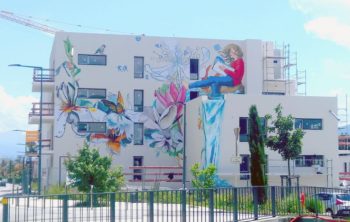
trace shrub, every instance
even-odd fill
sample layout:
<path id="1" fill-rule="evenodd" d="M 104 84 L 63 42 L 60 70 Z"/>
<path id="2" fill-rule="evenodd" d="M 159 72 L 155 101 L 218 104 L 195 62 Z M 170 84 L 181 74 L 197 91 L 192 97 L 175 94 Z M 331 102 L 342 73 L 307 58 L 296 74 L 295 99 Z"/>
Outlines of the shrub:
<path id="1" fill-rule="evenodd" d="M 305 202 L 305 207 L 308 211 L 313 213 L 320 212 L 324 212 L 324 206 L 322 202 L 321 201 L 314 198 L 307 198 Z"/>

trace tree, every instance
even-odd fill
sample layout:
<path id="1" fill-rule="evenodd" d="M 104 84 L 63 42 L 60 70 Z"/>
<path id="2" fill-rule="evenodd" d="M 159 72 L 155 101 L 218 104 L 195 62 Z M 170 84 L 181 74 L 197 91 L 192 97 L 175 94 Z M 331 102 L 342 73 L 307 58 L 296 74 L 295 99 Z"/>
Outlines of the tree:
<path id="1" fill-rule="evenodd" d="M 253 105 L 250 107 L 249 114 L 248 124 L 249 128 L 248 135 L 249 148 L 251 155 L 251 167 L 250 165 L 251 173 L 251 182 L 252 186 L 257 186 L 258 196 L 258 203 L 261 204 L 266 201 L 266 192 L 267 178 L 265 170 L 266 164 L 266 157 L 264 147 L 264 137 L 261 125 L 261 121 L 256 107 L 257 106 Z"/>
<path id="2" fill-rule="evenodd" d="M 278 152 L 282 157 L 282 159 L 288 161 L 288 184 L 291 185 L 290 180 L 291 176 L 290 169 L 290 160 L 296 159 L 302 151 L 302 140 L 305 133 L 300 129 L 293 129 L 293 125 L 294 119 L 291 115 L 285 116 L 282 115 L 282 106 L 279 104 L 275 109 L 276 119 L 271 121 L 271 126 L 267 126 L 267 131 L 274 134 L 268 136 L 266 141 L 266 145 L 271 149 Z M 266 118 L 267 121 L 271 119 L 271 115 L 267 115 Z"/>
<path id="3" fill-rule="evenodd" d="M 93 192 L 104 192 L 115 191 L 119 190 L 124 183 L 124 178 L 121 167 L 117 167 L 111 170 L 111 165 L 112 161 L 111 157 L 101 157 L 97 149 L 91 149 L 87 143 L 84 143 L 83 147 L 78 152 L 78 156 L 74 157 L 74 158 L 70 156 L 65 163 L 68 172 L 68 176 L 73 182 L 73 186 L 78 188 L 79 191 L 84 192 L 90 192 L 90 186 L 93 185 Z"/>
<path id="4" fill-rule="evenodd" d="M 191 168 L 191 170 L 193 177 L 192 183 L 193 187 L 200 189 L 203 188 L 213 188 L 215 185 L 215 178 L 216 168 L 214 164 L 209 164 L 207 168 L 201 169 L 199 163 L 195 163 Z"/>

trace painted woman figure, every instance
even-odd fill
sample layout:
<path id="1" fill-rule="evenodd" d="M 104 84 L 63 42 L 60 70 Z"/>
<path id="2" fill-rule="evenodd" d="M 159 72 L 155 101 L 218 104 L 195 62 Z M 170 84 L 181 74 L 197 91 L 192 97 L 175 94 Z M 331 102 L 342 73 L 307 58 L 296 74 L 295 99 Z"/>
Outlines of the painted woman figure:
<path id="1" fill-rule="evenodd" d="M 238 45 L 234 44 L 229 44 L 222 50 L 223 58 L 219 57 L 216 58 L 216 62 L 213 69 L 219 71 L 213 76 L 208 76 L 211 65 L 207 68 L 206 75 L 202 80 L 194 82 L 189 84 L 189 88 L 198 88 L 211 86 L 211 92 L 210 97 L 214 98 L 221 96 L 220 90 L 221 86 L 227 86 L 231 87 L 241 85 L 244 73 L 244 62 L 242 58 L 243 57 L 243 53 L 241 49 Z M 225 63 L 231 64 L 230 66 L 226 66 Z"/>

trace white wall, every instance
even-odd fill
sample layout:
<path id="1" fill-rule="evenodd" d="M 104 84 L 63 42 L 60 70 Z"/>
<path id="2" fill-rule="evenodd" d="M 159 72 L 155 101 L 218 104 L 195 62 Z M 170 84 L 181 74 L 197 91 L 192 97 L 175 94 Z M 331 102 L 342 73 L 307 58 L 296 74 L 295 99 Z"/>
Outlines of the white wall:
<path id="1" fill-rule="evenodd" d="M 236 181 L 240 185 L 245 185 L 245 181 L 238 181 L 233 176 L 239 172 L 238 165 L 233 165 L 231 161 L 235 148 L 235 143 L 234 128 L 239 127 L 239 117 L 248 117 L 249 107 L 254 104 L 256 105 L 260 116 L 274 113 L 274 108 L 280 103 L 283 107 L 283 114 L 286 115 L 290 114 L 296 118 L 318 118 L 322 119 L 323 126 L 322 130 L 305 130 L 305 135 L 303 141 L 302 155 L 324 155 L 325 159 L 333 160 L 333 168 L 329 170 L 329 186 L 331 186 L 331 174 L 333 174 L 333 183 L 335 187 L 338 184 L 336 175 L 340 168 L 340 163 L 337 162 L 337 121 L 329 112 L 329 110 L 336 110 L 337 106 L 336 102 L 336 98 L 316 97 L 263 96 L 236 95 L 227 95 L 225 98 L 225 110 L 223 116 L 221 141 L 221 151 L 219 159 L 219 165 L 218 174 L 221 175 L 230 182 Z M 187 135 L 196 140 L 187 140 L 188 153 L 189 167 L 196 162 L 200 162 L 200 153 L 204 146 L 203 131 L 195 125 L 195 120 L 199 118 L 198 110 L 201 105 L 201 100 L 207 98 L 198 98 L 188 104 L 189 112 L 189 122 L 187 125 Z M 269 169 L 269 182 L 276 185 L 280 184 L 280 174 L 287 174 L 286 161 L 282 161 L 279 154 L 268 149 L 264 150 L 268 156 L 270 166 Z M 295 174 L 301 175 L 301 185 L 327 186 L 327 170 L 325 165 L 323 170 L 324 174 L 316 174 L 315 168 L 303 167 L 296 168 Z M 238 146 L 239 154 L 250 154 L 249 150 L 249 146 L 247 142 L 238 142 Z"/>
<path id="2" fill-rule="evenodd" d="M 238 116 L 247 116 L 250 104 L 256 103 L 260 112 L 264 114 L 271 112 L 272 108 L 280 101 L 287 110 L 297 117 L 306 116 L 314 117 L 314 112 L 324 115 L 324 122 L 325 130 L 321 133 L 329 133 L 331 140 L 322 144 L 322 152 L 329 148 L 329 154 L 333 154 L 333 132 L 334 122 L 327 117 L 329 106 L 335 111 L 336 105 L 332 99 L 323 98 L 279 97 L 271 97 L 261 96 L 263 85 L 263 56 L 261 40 L 217 40 L 138 36 L 128 36 L 93 34 L 69 33 L 62 32 L 56 34 L 51 55 L 50 62 L 56 70 L 67 58 L 64 49 L 63 41 L 69 38 L 74 48 L 73 62 L 82 70 L 75 79 L 79 82 L 79 87 L 86 88 L 104 88 L 109 93 L 122 93 L 126 110 L 133 110 L 133 89 L 144 89 L 144 105 L 150 107 L 154 99 L 154 90 L 160 87 L 163 83 L 176 82 L 171 73 L 177 72 L 180 79 L 177 83 L 189 82 L 189 58 L 200 58 L 199 79 L 205 75 L 205 69 L 212 64 L 218 54 L 217 49 L 231 43 L 239 44 L 244 52 L 245 72 L 243 83 L 246 88 L 246 95 L 226 95 L 226 106 L 222 131 L 222 159 L 219 171 L 224 174 L 230 174 L 232 170 L 230 163 L 231 152 L 233 148 L 232 143 L 233 128 L 238 127 Z M 127 173 L 132 163 L 132 156 L 144 156 L 144 165 L 169 166 L 181 165 L 178 160 L 162 152 L 157 155 L 157 150 L 149 148 L 146 143 L 140 146 L 132 143 L 121 149 L 120 155 L 113 152 L 113 162 L 118 165 L 123 165 Z M 85 138 L 73 133 L 71 124 L 66 123 L 64 135 L 59 138 L 53 136 L 53 146 L 54 150 L 53 165 L 50 174 L 50 181 L 55 184 L 58 180 L 59 158 L 68 154 L 75 155 Z M 200 98 L 188 103 L 187 119 L 186 146 L 189 163 L 197 162 L 200 158 L 200 147 L 202 147 L 203 136 L 200 130 L 195 129 L 198 118 L 198 108 L 200 104 Z M 78 54 L 93 54 L 103 44 L 107 45 L 104 52 L 107 57 L 107 66 L 78 65 Z M 150 67 L 158 71 L 164 71 L 169 74 L 168 78 L 158 79 L 146 71 L 143 79 L 134 79 L 134 56 L 144 56 L 145 70 Z M 315 148 L 312 143 L 319 138 L 319 134 L 309 133 L 305 141 L 305 153 L 313 153 Z M 62 113 L 61 107 L 62 103 L 57 97 L 54 90 L 55 115 L 54 132 L 59 126 L 57 119 Z M 67 83 L 72 80 L 61 67 L 61 72 L 55 76 L 55 87 L 59 86 L 63 82 Z M 104 142 L 96 145 L 100 150 L 102 154 L 108 155 L 112 154 Z M 322 106 L 317 103 L 330 100 L 331 105 L 325 105 L 324 110 L 314 108 Z M 242 154 L 247 151 L 247 144 L 239 144 Z M 127 66 L 127 71 L 118 71 L 118 66 Z M 309 106 L 309 110 L 300 108 Z M 62 179 L 66 178 L 62 170 Z"/>

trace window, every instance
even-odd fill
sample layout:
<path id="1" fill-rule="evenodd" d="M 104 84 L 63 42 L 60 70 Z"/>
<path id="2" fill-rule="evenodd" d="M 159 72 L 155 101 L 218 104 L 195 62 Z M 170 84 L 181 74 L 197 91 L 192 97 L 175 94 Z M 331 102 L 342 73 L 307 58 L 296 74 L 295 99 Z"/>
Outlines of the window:
<path id="1" fill-rule="evenodd" d="M 250 178 L 249 174 L 250 172 L 250 155 L 241 155 L 240 172 L 240 180 L 249 180 Z"/>
<path id="2" fill-rule="evenodd" d="M 315 165 L 318 165 L 322 167 L 324 166 L 324 156 L 322 155 L 302 155 L 298 157 L 297 157 L 296 161 L 295 159 L 296 167 L 311 167 Z"/>
<path id="3" fill-rule="evenodd" d="M 134 111 L 137 112 L 143 112 L 143 90 L 136 90 L 135 88 L 134 93 Z"/>
<path id="4" fill-rule="evenodd" d="M 143 166 L 143 156 L 134 156 L 133 159 L 133 166 L 137 167 L 142 166 Z M 133 172 L 134 170 L 133 180 L 142 180 L 142 169 L 134 169 Z"/>
<path id="5" fill-rule="evenodd" d="M 134 78 L 143 78 L 144 70 L 144 57 L 140 57 L 136 56 L 134 58 Z"/>
<path id="6" fill-rule="evenodd" d="M 246 154 L 242 154 L 241 156 L 240 171 L 240 180 L 248 180 L 251 178 L 249 177 L 250 173 L 250 155 Z M 269 173 L 268 172 L 268 157 L 266 154 L 265 157 L 266 163 L 264 167 L 265 174 Z"/>
<path id="7" fill-rule="evenodd" d="M 78 54 L 78 65 L 101 65 L 105 66 L 107 64 L 106 59 L 106 55 L 94 55 L 82 54 Z"/>
<path id="8" fill-rule="evenodd" d="M 197 98 L 199 96 L 199 92 L 197 91 L 190 91 L 190 100 Z"/>
<path id="9" fill-rule="evenodd" d="M 343 172 L 348 172 L 347 167 L 347 163 L 346 162 L 342 163 L 344 164 L 344 167 L 343 170 L 344 168 Z"/>
<path id="10" fill-rule="evenodd" d="M 106 133 L 106 123 L 104 122 L 78 122 L 78 132 L 83 133 Z"/>
<path id="11" fill-rule="evenodd" d="M 134 123 L 134 145 L 143 145 L 144 126 L 143 123 Z"/>
<path id="12" fill-rule="evenodd" d="M 93 99 L 105 99 L 106 97 L 106 89 L 102 89 L 84 88 L 80 88 L 79 87 L 77 96 L 78 98 Z"/>
<path id="13" fill-rule="evenodd" d="M 199 72 L 199 60 L 197 59 L 190 59 L 190 80 L 198 80 Z"/>
<path id="14" fill-rule="evenodd" d="M 239 141 L 242 142 L 248 142 L 248 129 L 249 131 L 248 117 L 240 117 L 239 122 L 240 130 Z M 264 117 L 260 117 L 260 121 L 261 125 L 262 133 L 266 138 L 266 130 L 265 132 L 266 121 Z"/>
<path id="15" fill-rule="evenodd" d="M 308 130 L 322 130 L 322 119 L 311 119 L 295 118 L 295 126 L 296 130 L 298 128 Z"/>

